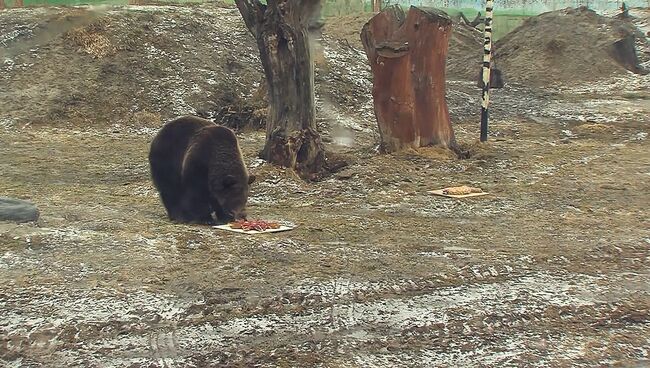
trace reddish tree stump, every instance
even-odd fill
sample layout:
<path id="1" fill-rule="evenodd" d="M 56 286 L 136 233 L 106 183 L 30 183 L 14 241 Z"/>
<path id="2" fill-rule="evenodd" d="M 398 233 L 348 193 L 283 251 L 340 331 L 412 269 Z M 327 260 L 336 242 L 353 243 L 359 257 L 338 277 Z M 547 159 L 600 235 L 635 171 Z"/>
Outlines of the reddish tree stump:
<path id="1" fill-rule="evenodd" d="M 392 152 L 407 148 L 438 145 L 458 151 L 449 116 L 445 95 L 445 66 L 452 23 L 450 18 L 443 12 L 432 9 L 423 9 L 411 7 L 406 17 L 400 6 L 396 5 L 385 9 L 371 19 L 364 26 L 361 32 L 361 39 L 370 64 L 373 77 L 373 96 L 375 113 L 379 128 L 382 152 Z"/>

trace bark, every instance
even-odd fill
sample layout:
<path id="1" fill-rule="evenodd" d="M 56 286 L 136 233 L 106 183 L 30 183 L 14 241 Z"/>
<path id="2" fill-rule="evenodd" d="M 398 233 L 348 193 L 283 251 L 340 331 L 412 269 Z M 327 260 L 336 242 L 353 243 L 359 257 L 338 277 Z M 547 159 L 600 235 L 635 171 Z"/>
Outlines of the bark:
<path id="1" fill-rule="evenodd" d="M 237 5 L 249 30 L 256 39 L 268 88 L 269 111 L 266 127 L 266 144 L 260 155 L 269 162 L 296 170 L 302 178 L 316 178 L 326 170 L 326 164 L 324 148 L 316 128 L 314 94 L 314 71 L 309 29 L 312 24 L 318 21 L 320 10 L 320 0 L 268 0 L 266 6 L 257 0 L 236 0 Z"/>
<path id="2" fill-rule="evenodd" d="M 457 150 L 456 144 L 445 97 L 445 65 L 451 28 L 451 19 L 444 13 L 440 11 L 411 7 L 407 17 L 399 6 L 392 6 L 382 11 L 365 24 L 361 33 L 362 42 L 370 63 L 373 76 L 373 96 L 375 112 L 378 123 L 381 140 L 381 151 L 392 152 L 407 148 L 437 145 Z"/>

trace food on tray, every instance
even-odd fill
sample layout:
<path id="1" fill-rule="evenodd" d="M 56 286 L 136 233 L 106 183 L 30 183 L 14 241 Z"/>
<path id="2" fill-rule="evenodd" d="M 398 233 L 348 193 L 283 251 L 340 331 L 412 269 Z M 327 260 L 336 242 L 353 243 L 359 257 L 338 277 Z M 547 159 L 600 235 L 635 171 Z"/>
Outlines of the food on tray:
<path id="1" fill-rule="evenodd" d="M 241 229 L 245 231 L 265 231 L 271 229 L 276 229 L 280 228 L 280 224 L 276 222 L 267 221 L 259 220 L 237 220 L 239 221 L 232 222 L 228 225 L 233 229 Z"/>
<path id="2" fill-rule="evenodd" d="M 473 193 L 483 193 L 482 189 L 463 185 L 464 186 L 452 187 L 451 187 L 443 189 L 443 194 L 452 195 L 465 195 Z"/>

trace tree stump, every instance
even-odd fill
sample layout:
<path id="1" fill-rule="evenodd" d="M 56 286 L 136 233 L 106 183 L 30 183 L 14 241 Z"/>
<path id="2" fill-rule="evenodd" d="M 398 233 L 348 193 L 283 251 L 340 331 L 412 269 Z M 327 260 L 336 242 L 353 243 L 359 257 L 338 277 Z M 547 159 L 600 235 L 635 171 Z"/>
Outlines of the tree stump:
<path id="1" fill-rule="evenodd" d="M 610 46 L 608 51 L 612 58 L 618 62 L 622 66 L 626 69 L 636 74 L 644 75 L 650 73 L 639 65 L 639 61 L 636 53 L 635 38 L 634 33 L 622 31 L 624 35 Z"/>
<path id="2" fill-rule="evenodd" d="M 381 152 L 392 152 L 408 148 L 436 145 L 458 150 L 450 120 L 445 95 L 445 65 L 452 23 L 450 18 L 443 12 L 432 9 L 422 9 L 412 6 L 406 17 L 400 6 L 396 5 L 387 8 L 372 18 L 364 26 L 361 32 L 361 39 L 370 64 L 373 77 L 373 96 L 375 113 L 378 123 L 381 140 Z"/>
<path id="3" fill-rule="evenodd" d="M 309 30 L 311 24 L 318 21 L 320 10 L 320 0 L 268 0 L 266 5 L 258 0 L 236 0 L 237 7 L 242 15 L 247 27 L 256 39 L 268 88 L 269 110 L 266 126 L 266 144 L 260 155 L 267 161 L 284 167 L 293 168 L 302 178 L 313 178 L 320 175 L 326 168 L 324 148 L 316 128 L 314 94 L 314 69 Z"/>
<path id="4" fill-rule="evenodd" d="M 489 88 L 492 89 L 498 89 L 503 88 L 505 84 L 503 78 L 503 74 L 501 70 L 493 66 L 492 65 L 490 73 L 490 77 Z M 482 62 L 478 73 L 477 84 L 478 88 L 484 88 Z"/>

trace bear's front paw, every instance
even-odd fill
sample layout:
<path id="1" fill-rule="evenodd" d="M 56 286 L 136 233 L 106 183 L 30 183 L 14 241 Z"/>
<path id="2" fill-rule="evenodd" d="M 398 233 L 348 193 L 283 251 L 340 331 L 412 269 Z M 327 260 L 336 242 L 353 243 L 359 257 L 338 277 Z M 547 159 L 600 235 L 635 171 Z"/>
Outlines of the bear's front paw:
<path id="1" fill-rule="evenodd" d="M 218 225 L 218 222 L 216 221 L 212 218 L 208 219 L 203 223 L 210 226 Z"/>

